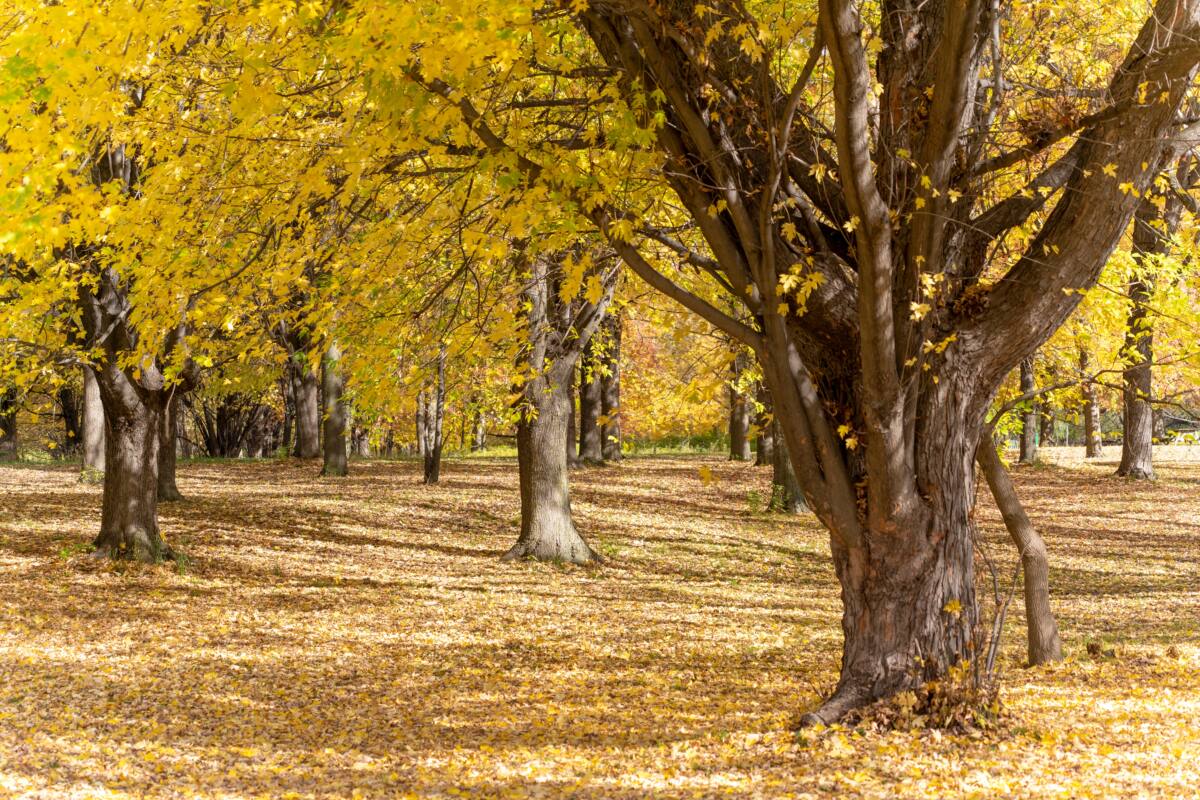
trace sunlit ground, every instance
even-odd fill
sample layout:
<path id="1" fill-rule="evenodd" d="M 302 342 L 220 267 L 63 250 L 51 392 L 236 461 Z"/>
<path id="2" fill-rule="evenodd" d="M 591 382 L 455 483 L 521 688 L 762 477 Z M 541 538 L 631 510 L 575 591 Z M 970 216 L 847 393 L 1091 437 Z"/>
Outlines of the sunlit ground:
<path id="1" fill-rule="evenodd" d="M 1043 451 L 1057 465 L 1018 469 L 1019 489 L 1050 545 L 1055 601 L 1069 659 L 1049 669 L 1023 670 L 1023 619 L 1018 591 L 1001 660 L 1007 716 L 1002 730 L 972 737 L 914 729 L 885 733 L 838 730 L 797 738 L 794 719 L 834 683 L 839 659 L 839 605 L 824 535 L 809 517 L 786 519 L 761 514 L 770 471 L 715 459 L 646 459 L 573 473 L 579 527 L 611 563 L 598 571 L 497 561 L 515 537 L 518 507 L 513 460 L 450 461 L 439 486 L 422 486 L 416 463 L 355 463 L 349 480 L 321 480 L 310 463 L 185 464 L 178 481 L 188 500 L 162 509 L 164 535 L 190 558 L 183 566 L 115 568 L 80 555 L 98 525 L 99 487 L 77 483 L 71 468 L 0 468 L 0 796 L 45 798 L 509 796 L 640 797 L 1200 797 L 1200 453 L 1164 452 L 1158 483 L 1143 487 L 1111 477 L 1118 451 L 1110 447 L 1107 459 L 1085 464 L 1077 452 Z M 1004 557 L 1001 589 L 1007 593 L 1012 552 L 982 494 L 979 514 L 992 552 Z"/>

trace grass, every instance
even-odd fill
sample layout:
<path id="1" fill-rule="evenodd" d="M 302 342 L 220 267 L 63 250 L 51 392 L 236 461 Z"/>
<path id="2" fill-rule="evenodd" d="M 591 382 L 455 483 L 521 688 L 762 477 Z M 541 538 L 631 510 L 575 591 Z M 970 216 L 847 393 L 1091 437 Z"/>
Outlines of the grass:
<path id="1" fill-rule="evenodd" d="M 1110 477 L 1115 464 L 1046 448 L 1048 466 L 1015 470 L 1018 488 L 1050 546 L 1055 600 L 1068 658 L 1046 669 L 1023 670 L 1023 618 L 1015 600 L 1002 657 L 1007 724 L 995 733 L 957 736 L 918 727 L 888 732 L 844 728 L 797 737 L 792 725 L 836 680 L 840 647 L 839 606 L 824 534 L 809 518 L 762 514 L 748 498 L 767 496 L 770 471 L 713 457 L 633 459 L 609 468 L 575 470 L 573 503 L 580 528 L 612 563 L 599 570 L 497 562 L 515 536 L 519 510 L 513 461 L 491 457 L 447 461 L 440 486 L 423 487 L 418 463 L 355 462 L 347 479 L 319 479 L 311 463 L 187 463 L 178 482 L 188 500 L 161 508 L 163 534 L 187 562 L 147 567 L 100 563 L 83 553 L 97 526 L 100 487 L 79 483 L 72 469 L 0 469 L 0 795 L 33 798 L 574 796 L 579 797 L 1187 797 L 1200 785 L 1200 464 L 1164 456 L 1158 482 L 1147 487 Z M 982 497 L 978 517 L 992 551 L 1012 563 L 998 516 Z"/>

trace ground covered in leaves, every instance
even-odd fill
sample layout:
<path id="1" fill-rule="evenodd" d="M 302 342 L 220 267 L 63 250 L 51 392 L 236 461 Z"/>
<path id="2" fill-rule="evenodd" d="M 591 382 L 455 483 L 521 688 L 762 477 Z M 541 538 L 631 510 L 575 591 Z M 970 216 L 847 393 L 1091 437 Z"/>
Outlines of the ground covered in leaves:
<path id="1" fill-rule="evenodd" d="M 1048 452 L 1055 465 L 1017 470 L 1019 488 L 1050 547 L 1054 593 L 1068 659 L 1048 669 L 1022 670 L 1023 619 L 1017 595 L 1001 660 L 1006 715 L 999 729 L 962 735 L 922 728 L 919 719 L 888 732 L 865 726 L 795 734 L 795 719 L 834 684 L 839 654 L 838 602 L 824 535 L 809 517 L 786 519 L 761 513 L 770 471 L 711 458 L 646 458 L 573 473 L 577 521 L 611 565 L 595 570 L 497 562 L 514 538 L 519 508 L 512 460 L 451 460 L 438 487 L 423 487 L 415 462 L 357 462 L 348 480 L 318 480 L 314 465 L 284 462 L 184 464 L 179 483 L 188 500 L 162 508 L 163 533 L 188 559 L 176 566 L 114 567 L 83 555 L 98 525 L 99 487 L 78 483 L 72 468 L 0 467 L 0 795 L 37 798 L 294 797 L 1032 797 L 1186 797 L 1200 788 L 1200 463 L 1161 463 L 1159 482 L 1145 487 L 1111 477 L 1113 462 L 1084 463 L 1074 453 Z M 997 514 L 981 495 L 979 516 L 993 554 L 1012 564 Z"/>

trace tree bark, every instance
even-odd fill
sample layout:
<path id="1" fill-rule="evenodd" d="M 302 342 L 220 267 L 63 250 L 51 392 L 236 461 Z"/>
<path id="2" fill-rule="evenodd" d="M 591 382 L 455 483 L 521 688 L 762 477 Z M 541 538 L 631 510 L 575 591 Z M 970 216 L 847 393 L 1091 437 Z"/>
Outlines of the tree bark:
<path id="1" fill-rule="evenodd" d="M 292 391 L 295 403 L 295 425 L 296 439 L 294 456 L 304 459 L 315 459 L 322 455 L 321 437 L 321 416 L 319 392 L 319 377 L 316 371 L 309 368 L 306 361 L 293 361 L 291 368 Z"/>
<path id="2" fill-rule="evenodd" d="M 583 349 L 583 356 L 579 371 L 579 459 L 585 464 L 600 464 L 604 461 L 600 420 L 602 405 L 601 367 L 596 338 L 592 336 Z"/>
<path id="3" fill-rule="evenodd" d="M 584 302 L 575 311 L 558 296 L 562 265 L 547 255 L 536 255 L 530 260 L 523 312 L 527 339 L 518 358 L 522 372 L 530 376 L 521 387 L 517 440 L 521 511 L 521 530 L 516 544 L 502 556 L 503 561 L 525 558 L 581 564 L 604 561 L 581 536 L 574 523 L 570 503 L 567 449 L 563 446 L 572 414 L 568 396 L 581 349 L 580 342 L 587 342 L 598 328 L 611 298 L 616 279 L 616 269 L 598 266 L 604 291 L 598 303 Z"/>
<path id="4" fill-rule="evenodd" d="M 1085 444 L 1085 457 L 1090 458 L 1100 457 L 1103 453 L 1101 422 L 1101 412 L 1097 398 L 1095 386 L 1088 377 L 1089 358 L 1086 350 L 1080 349 L 1081 392 L 1083 399 L 1084 434 Z"/>
<path id="5" fill-rule="evenodd" d="M 474 412 L 471 448 L 471 452 L 478 452 L 483 451 L 486 447 L 487 432 L 486 429 L 486 421 L 483 412 L 478 409 Z M 573 438 L 568 433 L 568 457 L 573 446 Z"/>
<path id="6" fill-rule="evenodd" d="M 798 513 L 808 510 L 802 489 L 797 479 L 778 421 L 773 421 L 771 425 L 774 444 L 772 451 L 772 487 L 770 509 L 785 513 Z"/>
<path id="7" fill-rule="evenodd" d="M 343 398 L 344 390 L 344 380 L 339 367 L 341 352 L 336 342 L 330 342 L 322 362 L 322 391 L 325 407 L 323 431 L 323 464 L 321 475 L 328 477 L 343 477 L 348 475 L 346 434 L 348 411 L 347 405 Z"/>
<path id="8" fill-rule="evenodd" d="M 105 415 L 95 372 L 91 366 L 82 366 L 83 376 L 82 456 L 82 471 L 84 476 L 103 472 L 105 465 Z"/>
<path id="9" fill-rule="evenodd" d="M 604 422 L 601 428 L 602 448 L 602 456 L 607 461 L 619 461 L 622 457 L 621 413 L 620 406 L 621 346 L 623 322 L 621 314 L 614 313 L 606 316 L 601 328 L 607 332 L 608 347 L 605 356 L 606 369 L 601 379 L 601 409 Z"/>
<path id="10" fill-rule="evenodd" d="M 1019 455 L 1019 463 L 1028 465 L 1036 463 L 1039 440 L 1039 404 L 1030 400 L 1021 418 L 1022 422 Z M 1020 369 L 1020 391 L 1022 395 L 1036 390 L 1036 381 L 1033 357 L 1021 360 Z"/>
<path id="11" fill-rule="evenodd" d="M 1031 666 L 1062 659 L 1062 649 L 1056 621 L 1050 606 L 1048 557 L 1044 542 L 1030 521 L 1016 493 L 1010 478 L 999 457 L 990 435 L 985 435 L 979 444 L 976 456 L 1011 538 L 1019 553 L 1022 561 L 1028 646 L 1028 661 Z"/>
<path id="12" fill-rule="evenodd" d="M 579 408 L 577 393 L 577 378 L 578 368 L 574 368 L 568 380 L 568 415 L 566 439 L 566 454 L 568 466 L 573 469 L 581 465 L 580 459 L 578 422 Z"/>
<path id="13" fill-rule="evenodd" d="M 772 410 L 770 396 L 764 385 L 760 383 L 757 388 L 755 425 L 757 428 L 755 466 L 766 466 L 774 464 L 775 429 L 770 421 L 772 417 Z"/>
<path id="14" fill-rule="evenodd" d="M 751 460 L 751 446 L 749 437 L 750 417 L 750 410 L 747 397 L 736 388 L 741 375 L 748 366 L 746 355 L 739 350 L 731 363 L 731 374 L 732 378 L 729 389 L 729 422 L 730 460 L 747 461 Z"/>
<path id="15" fill-rule="evenodd" d="M 0 458 L 9 459 L 15 459 L 17 455 L 17 410 L 18 410 L 16 389 L 7 389 L 0 393 Z"/>
<path id="16" fill-rule="evenodd" d="M 81 440 L 80 419 L 81 406 L 79 393 L 72 386 L 64 385 L 58 390 L 58 402 L 63 422 L 64 444 L 57 453 L 58 457 L 63 458 L 73 455 L 79 450 Z"/>
<path id="17" fill-rule="evenodd" d="M 437 484 L 440 478 L 440 471 L 444 442 L 445 375 L 446 350 L 444 344 L 439 350 L 437 361 L 435 385 L 426 409 L 426 436 L 424 448 L 423 479 L 425 484 Z"/>
<path id="18" fill-rule="evenodd" d="M 172 502 L 184 499 L 176 484 L 176 450 L 178 434 L 178 411 L 182 394 L 177 390 L 167 392 L 167 397 L 158 420 L 158 433 L 159 439 L 157 457 L 158 462 L 157 473 L 157 501 L 162 502 Z"/>

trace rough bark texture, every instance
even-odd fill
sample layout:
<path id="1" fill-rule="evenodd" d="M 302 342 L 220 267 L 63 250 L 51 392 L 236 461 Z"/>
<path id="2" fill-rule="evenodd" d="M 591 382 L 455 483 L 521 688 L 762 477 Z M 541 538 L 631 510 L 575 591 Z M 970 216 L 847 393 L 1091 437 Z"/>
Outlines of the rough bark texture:
<path id="1" fill-rule="evenodd" d="M 521 530 L 516 544 L 502 556 L 504 560 L 527 558 L 583 564 L 604 561 L 581 536 L 574 523 L 570 504 L 567 450 L 564 445 L 572 412 L 569 401 L 569 390 L 583 343 L 590 339 L 601 322 L 612 295 L 617 271 L 611 258 L 596 259 L 604 292 L 598 303 L 582 302 L 577 309 L 563 303 L 558 295 L 562 269 L 558 260 L 541 254 L 530 259 L 524 309 L 527 340 L 521 352 L 520 365 L 531 377 L 522 385 L 517 440 L 521 509 Z"/>
<path id="2" fill-rule="evenodd" d="M 771 426 L 772 439 L 775 443 L 772 450 L 772 487 L 770 509 L 784 513 L 798 513 L 809 510 L 795 473 L 778 421 L 774 421 Z"/>
<path id="3" fill-rule="evenodd" d="M 103 472 L 105 463 L 105 417 L 96 376 L 92 367 L 82 366 L 83 378 L 82 450 L 82 470 L 85 475 Z"/>
<path id="4" fill-rule="evenodd" d="M 158 452 L 157 499 L 161 502 L 181 501 L 183 497 L 176 484 L 176 452 L 178 433 L 178 418 L 181 399 L 181 393 L 177 391 L 169 391 L 159 421 L 158 433 L 159 437 Z"/>
<path id="5" fill-rule="evenodd" d="M 1021 418 L 1022 423 L 1019 450 L 1019 460 L 1021 464 L 1036 464 L 1039 439 L 1039 412 L 1038 403 L 1030 401 Z M 1029 357 L 1021 361 L 1020 368 L 1020 390 L 1022 394 L 1036 391 L 1036 381 L 1033 358 Z"/>
<path id="6" fill-rule="evenodd" d="M 1031 666 L 1062 659 L 1062 648 L 1055 618 L 1050 606 L 1048 557 L 1044 542 L 1026 514 L 989 435 L 985 435 L 977 450 L 977 458 L 1013 542 L 1020 554 L 1023 569 L 1024 593 L 1028 640 L 1028 660 Z"/>
<path id="7" fill-rule="evenodd" d="M 291 363 L 290 376 L 295 407 L 295 432 L 296 436 L 294 456 L 305 459 L 315 459 L 322 455 L 321 439 L 321 417 L 319 391 L 319 376 L 316 371 L 309 369 L 306 362 L 295 362 Z"/>
<path id="8" fill-rule="evenodd" d="M 583 357 L 579 371 L 579 457 L 582 462 L 589 464 L 603 463 L 602 430 L 599 423 L 602 407 L 601 363 L 597 353 L 597 336 L 592 336 L 583 350 Z"/>
<path id="9" fill-rule="evenodd" d="M 324 409 L 322 451 L 323 463 L 321 474 L 328 477 L 343 477 L 348 475 L 346 434 L 349 412 L 347 405 L 343 398 L 344 388 L 344 379 L 341 373 L 339 364 L 341 353 L 337 342 L 331 342 L 323 358 L 321 372 Z"/>
<path id="10" fill-rule="evenodd" d="M 735 356 L 731 365 L 731 382 L 729 390 L 729 427 L 730 459 L 738 461 L 751 461 L 751 446 L 749 435 L 751 413 L 750 404 L 746 395 L 736 388 L 742 374 L 748 366 L 748 360 L 745 354 L 739 350 Z"/>
<path id="11" fill-rule="evenodd" d="M 601 429 L 603 459 L 607 461 L 619 461 L 622 457 L 622 444 L 620 398 L 621 364 L 621 351 L 623 320 L 622 314 L 610 314 L 605 317 L 602 327 L 607 344 L 604 362 L 606 368 L 601 379 L 601 407 L 603 422 Z"/>
<path id="12" fill-rule="evenodd" d="M 1101 420 L 1101 411 L 1096 394 L 1096 387 L 1089 378 L 1089 358 L 1086 350 L 1080 349 L 1080 357 L 1081 391 L 1084 406 L 1083 410 L 1085 454 L 1087 458 L 1098 458 L 1103 454 Z"/>

